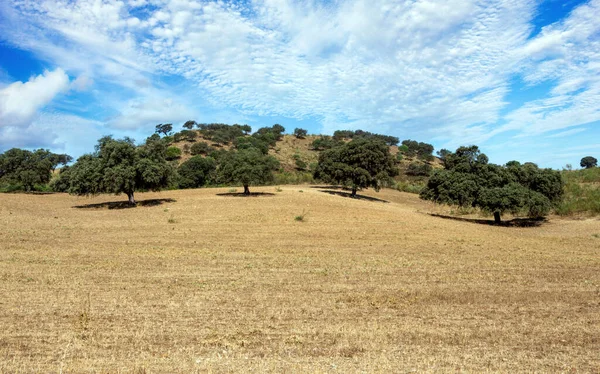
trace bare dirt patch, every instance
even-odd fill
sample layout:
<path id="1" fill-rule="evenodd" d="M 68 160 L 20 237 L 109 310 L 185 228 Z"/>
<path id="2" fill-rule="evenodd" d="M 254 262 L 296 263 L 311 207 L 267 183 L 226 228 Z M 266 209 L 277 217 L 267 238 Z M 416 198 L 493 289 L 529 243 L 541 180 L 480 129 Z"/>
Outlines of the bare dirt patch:
<path id="1" fill-rule="evenodd" d="M 594 219 L 576 221 L 553 218 L 539 227 L 496 227 L 429 216 L 438 208 L 411 195 L 383 189 L 379 194 L 368 190 L 360 194 L 390 201 L 386 204 L 338 198 L 304 186 L 286 186 L 269 199 L 225 199 L 216 195 L 228 189 L 202 189 L 139 194 L 139 200 L 174 199 L 172 203 L 135 209 L 72 209 L 79 205 L 124 201 L 123 196 L 87 199 L 63 195 L 0 195 L 0 372 L 526 372 L 598 372 L 600 344 L 600 220 Z M 306 211 L 309 219 L 299 223 L 293 218 Z M 272 191 L 272 187 L 263 187 L 256 192 Z"/>

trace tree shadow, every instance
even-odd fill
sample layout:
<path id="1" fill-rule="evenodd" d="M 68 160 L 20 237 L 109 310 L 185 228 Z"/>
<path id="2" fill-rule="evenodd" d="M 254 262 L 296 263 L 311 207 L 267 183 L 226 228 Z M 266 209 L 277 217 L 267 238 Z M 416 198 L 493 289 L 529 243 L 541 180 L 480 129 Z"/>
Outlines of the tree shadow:
<path id="1" fill-rule="evenodd" d="M 314 186 L 310 186 L 310 188 L 320 189 L 335 190 L 342 190 L 351 191 L 349 190 L 351 189 L 340 186 L 330 185 L 312 185 Z"/>
<path id="2" fill-rule="evenodd" d="M 361 195 L 358 195 L 358 194 L 353 197 L 352 198 L 351 193 L 339 191 L 323 190 L 319 190 L 319 192 L 323 192 L 331 195 L 335 195 L 354 199 L 359 200 L 363 200 L 367 201 L 376 202 L 389 203 L 389 201 L 373 197 Z"/>
<path id="3" fill-rule="evenodd" d="M 261 196 L 265 197 L 270 196 L 274 196 L 275 194 L 274 193 L 260 192 L 252 192 L 249 194 L 245 194 L 242 192 L 239 193 L 235 192 L 229 192 L 227 193 L 219 193 L 215 195 L 219 196 L 238 197 L 261 197 Z"/>
<path id="4" fill-rule="evenodd" d="M 450 216 L 444 215 L 439 214 L 429 213 L 429 215 L 434 217 L 464 222 L 486 225 L 492 226 L 505 227 L 519 227 L 523 228 L 530 227 L 538 227 L 549 221 L 545 217 L 537 218 L 514 218 L 514 219 L 497 223 L 493 220 L 481 219 L 467 218 Z"/>
<path id="5" fill-rule="evenodd" d="M 92 204 L 88 204 L 76 206 L 73 206 L 73 208 L 82 209 L 125 209 L 140 207 L 149 207 L 161 205 L 165 203 L 169 203 L 176 202 L 176 200 L 171 198 L 167 198 L 163 199 L 152 199 L 137 201 L 136 205 L 132 205 L 127 201 L 107 202 Z"/>

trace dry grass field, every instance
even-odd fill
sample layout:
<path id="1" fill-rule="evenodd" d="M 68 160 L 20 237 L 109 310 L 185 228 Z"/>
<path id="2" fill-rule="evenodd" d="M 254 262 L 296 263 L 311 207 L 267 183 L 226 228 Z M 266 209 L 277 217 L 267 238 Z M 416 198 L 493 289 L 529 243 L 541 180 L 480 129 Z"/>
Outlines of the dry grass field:
<path id="1" fill-rule="evenodd" d="M 600 372 L 600 220 L 551 220 L 538 227 L 498 227 L 431 216 L 427 213 L 440 210 L 414 196 L 390 190 L 363 193 L 389 202 L 358 200 L 327 194 L 309 186 L 284 186 L 278 193 L 274 187 L 254 188 L 274 195 L 248 198 L 217 196 L 229 189 L 206 189 L 137 194 L 137 200 L 172 199 L 157 205 L 149 204 L 132 209 L 109 209 L 103 202 L 122 201 L 126 198 L 105 195 L 90 199 L 62 195 L 0 194 L 0 372 L 144 373 L 241 372 L 389 373 L 412 372 Z"/>

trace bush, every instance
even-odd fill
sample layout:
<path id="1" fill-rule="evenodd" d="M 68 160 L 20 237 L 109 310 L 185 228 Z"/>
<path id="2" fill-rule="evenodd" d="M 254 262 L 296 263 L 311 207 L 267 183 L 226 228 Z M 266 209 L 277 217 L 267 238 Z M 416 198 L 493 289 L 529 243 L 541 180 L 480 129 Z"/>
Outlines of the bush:
<path id="1" fill-rule="evenodd" d="M 429 176 L 431 173 L 433 169 L 430 165 L 421 163 L 414 162 L 410 164 L 409 165 L 406 171 L 407 176 L 408 175 L 415 176 Z"/>
<path id="2" fill-rule="evenodd" d="M 199 142 L 194 144 L 193 144 L 190 149 L 190 153 L 195 156 L 196 155 L 201 155 L 199 154 L 205 155 L 209 154 L 214 151 L 214 148 L 203 142 Z"/>
<path id="3" fill-rule="evenodd" d="M 165 154 L 165 158 L 170 161 L 175 160 L 181 157 L 182 152 L 181 151 L 179 148 L 172 146 L 170 147 L 168 147 Z"/>

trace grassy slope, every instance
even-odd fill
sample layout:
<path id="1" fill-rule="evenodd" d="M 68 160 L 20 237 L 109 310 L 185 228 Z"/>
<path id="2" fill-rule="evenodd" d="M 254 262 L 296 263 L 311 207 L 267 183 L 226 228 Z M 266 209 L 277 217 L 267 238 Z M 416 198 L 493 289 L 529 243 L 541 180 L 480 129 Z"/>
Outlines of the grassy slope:
<path id="1" fill-rule="evenodd" d="M 215 195 L 228 189 L 205 189 L 139 194 L 138 199 L 175 198 L 175 203 L 120 210 L 73 208 L 82 205 L 125 199 L 106 195 L 90 199 L 62 195 L 3 195 L 0 207 L 0 292 L 0 372 L 320 372 L 513 372 L 597 372 L 600 367 L 600 327 L 598 293 L 600 282 L 600 220 L 553 220 L 539 228 L 504 228 L 437 218 L 424 213 L 437 208 L 411 195 L 389 190 L 364 193 L 390 202 L 386 204 L 333 196 L 306 186 L 283 186 L 280 193 L 264 198 L 229 198 Z M 304 211 L 304 223 L 293 219 Z M 272 186 L 257 189 L 273 193 Z"/>
<path id="2" fill-rule="evenodd" d="M 563 171 L 563 176 L 566 183 L 564 200 L 558 208 L 557 213 L 561 215 L 596 215 L 600 214 L 600 168 L 596 168 L 568 171 Z"/>

